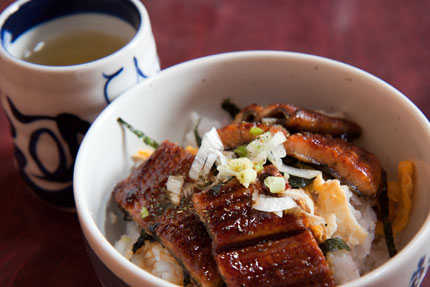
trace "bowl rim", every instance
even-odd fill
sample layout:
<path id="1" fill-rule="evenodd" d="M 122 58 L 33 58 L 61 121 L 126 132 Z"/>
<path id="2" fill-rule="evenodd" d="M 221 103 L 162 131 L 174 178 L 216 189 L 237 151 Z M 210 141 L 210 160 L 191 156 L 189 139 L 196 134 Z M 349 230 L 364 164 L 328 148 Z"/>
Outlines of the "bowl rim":
<path id="1" fill-rule="evenodd" d="M 89 129 L 82 142 L 76 160 L 73 179 L 76 207 L 82 229 L 91 247 L 103 262 L 115 260 L 115 265 L 124 270 L 135 273 L 135 278 L 147 279 L 158 286 L 176 286 L 138 267 L 123 256 L 111 245 L 98 228 L 86 204 L 84 196 L 85 188 L 80 180 L 80 176 L 87 144 L 94 136 L 94 131 L 104 124 L 114 111 L 116 106 L 120 103 L 136 96 L 140 90 L 144 89 L 159 78 L 183 69 L 192 69 L 197 66 L 205 65 L 217 62 L 250 58 L 270 57 L 287 59 L 292 58 L 324 64 L 345 70 L 376 84 L 389 92 L 394 97 L 401 101 L 408 110 L 412 110 L 415 117 L 427 130 L 430 136 L 430 123 L 424 115 L 412 101 L 391 85 L 379 78 L 359 68 L 346 63 L 320 56 L 297 52 L 268 50 L 248 50 L 244 51 L 229 52 L 211 55 L 189 60 L 169 67 L 126 91 L 103 110 Z M 421 245 L 423 240 L 430 234 L 430 214 L 429 212 L 420 228 L 409 242 L 400 250 L 396 256 L 390 259 L 378 267 L 357 279 L 347 283 L 350 286 L 365 286 L 378 278 L 383 273 L 400 268 L 403 263 L 417 246 Z M 111 270 L 115 266 L 108 265 L 109 269 L 118 277 L 119 269 Z"/>

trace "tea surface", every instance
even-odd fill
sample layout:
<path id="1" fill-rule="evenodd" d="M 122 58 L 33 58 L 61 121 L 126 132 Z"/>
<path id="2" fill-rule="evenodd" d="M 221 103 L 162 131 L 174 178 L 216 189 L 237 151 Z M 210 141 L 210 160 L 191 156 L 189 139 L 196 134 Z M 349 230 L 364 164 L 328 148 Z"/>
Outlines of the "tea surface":
<path id="1" fill-rule="evenodd" d="M 78 31 L 67 34 L 63 34 L 53 38 L 39 42 L 33 49 L 29 50 L 23 55 L 22 59 L 28 62 L 44 65 L 56 66 L 60 66 L 80 64 L 96 60 L 102 58 L 111 54 L 123 47 L 129 40 L 118 35 L 114 35 L 98 31 Z"/>

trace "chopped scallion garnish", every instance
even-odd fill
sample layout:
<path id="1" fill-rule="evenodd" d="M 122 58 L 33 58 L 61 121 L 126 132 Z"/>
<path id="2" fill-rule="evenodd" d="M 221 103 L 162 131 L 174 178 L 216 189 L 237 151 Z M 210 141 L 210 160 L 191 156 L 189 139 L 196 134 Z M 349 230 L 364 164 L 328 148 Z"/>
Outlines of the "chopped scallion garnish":
<path id="1" fill-rule="evenodd" d="M 260 135 L 264 132 L 263 129 L 262 129 L 258 127 L 255 126 L 250 129 L 250 134 L 254 136 L 256 136 Z"/>
<path id="2" fill-rule="evenodd" d="M 258 172 L 262 171 L 264 169 L 263 164 L 263 162 L 259 162 L 254 164 L 254 169 Z"/>
<path id="3" fill-rule="evenodd" d="M 248 156 L 248 152 L 245 145 L 243 145 L 238 147 L 233 151 L 237 154 L 238 157 L 246 157 Z"/>
<path id="4" fill-rule="evenodd" d="M 140 215 L 142 219 L 147 218 L 145 217 L 149 216 L 149 212 L 148 210 L 144 205 L 141 210 Z"/>
<path id="5" fill-rule="evenodd" d="M 284 178 L 282 177 L 273 176 L 269 176 L 264 179 L 264 183 L 269 189 L 271 193 L 277 193 L 281 192 L 285 190 L 286 183 Z"/>

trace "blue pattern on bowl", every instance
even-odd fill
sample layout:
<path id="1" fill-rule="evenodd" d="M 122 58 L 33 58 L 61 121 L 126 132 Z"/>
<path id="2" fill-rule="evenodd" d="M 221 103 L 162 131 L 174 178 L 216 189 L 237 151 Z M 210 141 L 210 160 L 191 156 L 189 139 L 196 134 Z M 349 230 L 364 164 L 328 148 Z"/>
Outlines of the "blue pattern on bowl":
<path id="1" fill-rule="evenodd" d="M 107 104 L 110 104 L 111 102 L 108 91 L 108 87 L 111 82 L 115 77 L 119 76 L 124 69 L 122 66 L 120 69 L 119 69 L 115 72 L 109 75 L 104 73 L 102 74 L 103 78 L 107 80 L 105 83 L 104 88 L 104 97 L 106 101 Z M 139 83 L 141 79 L 145 79 L 149 77 L 148 76 L 144 74 L 139 65 L 138 61 L 136 57 L 133 57 L 134 66 L 136 71 L 137 79 L 136 83 Z"/>
<path id="2" fill-rule="evenodd" d="M 104 86 L 104 92 L 103 90 L 105 101 L 106 99 L 106 103 L 109 104 L 111 103 L 111 101 L 108 94 L 108 87 L 112 80 L 116 77 L 122 72 L 124 68 L 122 67 L 112 74 L 108 75 L 104 73 L 102 73 L 103 78 L 104 78 L 107 80 Z"/>
<path id="3" fill-rule="evenodd" d="M 409 283 L 409 287 L 416 287 L 420 286 L 421 283 L 425 276 L 427 272 L 430 267 L 430 257 L 427 264 L 425 263 L 426 257 L 426 255 L 422 255 L 417 265 L 416 269 L 414 272 L 411 276 Z"/>
<path id="4" fill-rule="evenodd" d="M 146 79 L 148 76 L 143 73 L 139 66 L 139 65 L 138 61 L 136 57 L 133 58 L 135 68 L 137 73 L 138 79 L 138 83 L 140 79 L 140 76 L 141 78 Z"/>
<path id="5" fill-rule="evenodd" d="M 30 187 L 49 203 L 66 208 L 70 208 L 74 207 L 72 182 L 73 177 L 74 161 L 68 165 L 66 153 L 70 154 L 70 158 L 75 158 L 77 154 L 80 142 L 79 137 L 84 135 L 90 126 L 90 123 L 79 118 L 78 116 L 66 113 L 61 113 L 56 116 L 34 115 L 26 115 L 20 112 L 8 96 L 7 101 L 14 120 L 24 125 L 39 121 L 50 121 L 54 122 L 60 134 L 46 127 L 36 129 L 31 133 L 28 147 L 28 153 L 37 165 L 39 175 L 32 174 L 28 174 L 24 171 L 28 162 L 24 153 L 15 144 L 15 153 L 19 170 Z M 55 143 L 59 160 L 58 165 L 54 171 L 50 171 L 45 165 L 42 158 L 38 154 L 37 148 L 41 136 L 49 136 Z M 58 190 L 48 190 L 35 183 L 32 177 L 48 182 L 57 183 L 70 183 L 66 187 Z M 9 119 L 11 128 L 12 137 L 16 138 L 15 127 Z M 62 146 L 61 140 L 66 144 Z"/>

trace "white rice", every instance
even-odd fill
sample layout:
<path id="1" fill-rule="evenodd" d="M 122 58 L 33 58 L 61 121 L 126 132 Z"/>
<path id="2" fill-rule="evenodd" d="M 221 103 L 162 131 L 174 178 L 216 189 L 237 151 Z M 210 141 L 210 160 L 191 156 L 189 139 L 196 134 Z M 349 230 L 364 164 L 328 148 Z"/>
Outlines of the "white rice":
<path id="1" fill-rule="evenodd" d="M 137 225 L 133 222 L 128 222 L 126 226 L 126 232 L 119 240 L 115 242 L 114 246 L 119 252 L 136 265 L 158 277 L 174 284 L 183 285 L 184 279 L 183 269 L 169 251 L 158 242 L 145 241 L 145 244 L 134 253 L 132 252 L 133 245 L 137 240 L 139 238 L 140 232 Z"/>
<path id="2" fill-rule="evenodd" d="M 362 266 L 362 275 L 363 275 L 371 271 L 384 263 L 390 259 L 387 249 L 386 245 L 385 238 L 381 236 L 375 236 L 375 239 L 372 245 L 372 247 L 369 255 Z"/>
<path id="3" fill-rule="evenodd" d="M 333 252 L 329 252 L 327 255 L 327 259 L 333 274 L 333 276 L 337 284 L 340 285 L 358 278 L 376 267 L 383 262 L 377 262 L 375 256 L 380 256 L 383 252 L 386 259 L 387 253 L 384 245 L 371 247 L 375 237 L 375 231 L 377 218 L 372 206 L 374 205 L 374 201 L 368 201 L 360 199 L 358 196 L 347 189 L 344 190 L 348 190 L 347 195 L 353 208 L 352 209 L 352 213 L 362 228 L 366 231 L 368 235 L 365 241 L 360 245 L 352 247 L 350 251 L 341 250 Z"/>
<path id="4" fill-rule="evenodd" d="M 338 250 L 333 252 L 329 252 L 326 257 L 332 271 L 334 279 L 337 284 L 342 284 L 346 282 L 352 281 L 360 276 L 359 267 L 349 252 L 344 250 Z"/>

